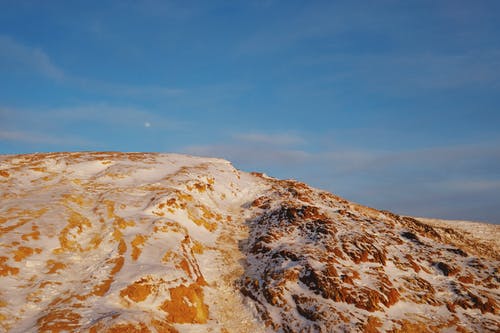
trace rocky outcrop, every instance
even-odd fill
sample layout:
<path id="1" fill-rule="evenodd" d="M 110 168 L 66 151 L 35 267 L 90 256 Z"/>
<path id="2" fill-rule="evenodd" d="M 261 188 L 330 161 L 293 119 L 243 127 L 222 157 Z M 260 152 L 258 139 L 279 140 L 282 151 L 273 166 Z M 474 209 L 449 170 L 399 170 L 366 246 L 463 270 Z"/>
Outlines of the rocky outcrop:
<path id="1" fill-rule="evenodd" d="M 489 258 L 468 255 L 465 250 L 452 246 L 431 226 L 411 218 L 365 208 L 348 202 L 333 195 L 311 189 L 300 183 L 287 181 L 267 180 L 273 183 L 271 189 L 252 203 L 254 214 L 247 222 L 250 229 L 250 240 L 242 250 L 247 253 L 246 271 L 241 283 L 241 291 L 256 304 L 263 321 L 274 330 L 288 332 L 433 332 L 444 330 L 494 332 L 498 329 L 499 282 L 498 262 Z M 475 320 L 479 314 L 482 320 Z"/>

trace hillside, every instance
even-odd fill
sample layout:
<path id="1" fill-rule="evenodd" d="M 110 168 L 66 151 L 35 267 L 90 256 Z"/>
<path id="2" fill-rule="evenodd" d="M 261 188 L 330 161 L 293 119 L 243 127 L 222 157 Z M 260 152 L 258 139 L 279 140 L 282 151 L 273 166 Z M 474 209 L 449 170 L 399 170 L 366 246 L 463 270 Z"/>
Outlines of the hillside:
<path id="1" fill-rule="evenodd" d="M 362 206 L 295 181 L 273 179 L 264 175 L 239 171 L 225 160 L 169 154 L 120 153 L 55 153 L 24 155 L 0 155 L 0 331 L 13 332 L 383 332 L 499 332 L 500 264 L 499 244 L 500 226 L 462 223 L 458 226 L 444 221 L 420 220 Z"/>

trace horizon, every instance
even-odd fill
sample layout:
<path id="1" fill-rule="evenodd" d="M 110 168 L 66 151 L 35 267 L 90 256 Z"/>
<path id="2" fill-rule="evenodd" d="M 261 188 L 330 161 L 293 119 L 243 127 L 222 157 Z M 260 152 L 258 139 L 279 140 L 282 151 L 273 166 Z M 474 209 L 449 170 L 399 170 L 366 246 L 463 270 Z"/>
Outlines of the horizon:
<path id="1" fill-rule="evenodd" d="M 263 172 L 277 178 L 292 178 L 367 206 L 412 216 L 500 223 L 500 24 L 496 18 L 500 5 L 497 1 L 421 1 L 364 3 L 317 1 L 157 1 L 143 1 L 90 1 L 78 4 L 55 0 L 47 3 L 7 1 L 0 4 L 0 140 L 0 154 L 71 151 L 102 151 L 178 153 L 224 158 L 243 171 Z"/>

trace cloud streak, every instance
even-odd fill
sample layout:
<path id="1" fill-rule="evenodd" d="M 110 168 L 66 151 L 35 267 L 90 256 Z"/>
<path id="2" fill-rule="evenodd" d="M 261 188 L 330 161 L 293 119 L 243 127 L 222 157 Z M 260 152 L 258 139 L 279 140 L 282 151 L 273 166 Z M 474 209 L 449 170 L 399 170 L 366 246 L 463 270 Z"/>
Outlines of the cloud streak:
<path id="1" fill-rule="evenodd" d="M 233 137 L 235 139 L 241 141 L 245 143 L 250 143 L 257 144 L 286 146 L 288 145 L 301 144 L 306 143 L 304 139 L 298 135 L 294 134 L 286 133 L 271 134 L 255 132 L 245 133 L 234 134 Z"/>
<path id="2" fill-rule="evenodd" d="M 173 120 L 162 114 L 128 106 L 124 107 L 112 106 L 104 104 L 90 105 L 51 109 L 22 109 L 0 108 L 0 149 L 16 152 L 26 152 L 53 150 L 129 150 L 138 151 L 144 149 L 136 148 L 140 145 L 147 146 L 150 151 L 161 151 L 172 140 L 172 136 L 185 134 L 189 127 L 189 123 Z"/>
<path id="3" fill-rule="evenodd" d="M 193 145 L 181 148 L 181 151 L 190 154 L 204 156 L 209 156 L 223 158 L 233 162 L 240 166 L 255 167 L 265 171 L 266 167 L 293 165 L 298 165 L 307 161 L 312 155 L 302 150 L 284 149 L 279 149 L 275 147 L 266 149 L 260 149 L 256 147 L 240 145 L 221 144 L 219 145 Z"/>
<path id="4" fill-rule="evenodd" d="M 105 104 L 95 104 L 93 105 L 55 109 L 47 113 L 55 118 L 64 119 L 71 122 L 82 120 L 115 126 L 130 127 L 135 128 L 142 125 L 146 122 L 153 124 L 157 129 L 170 130 L 184 130 L 190 126 L 188 122 L 172 119 L 160 112 L 153 112 L 140 108 L 125 106 L 117 106 Z"/>
<path id="5" fill-rule="evenodd" d="M 55 64 L 46 52 L 40 48 L 28 46 L 8 36 L 0 35 L 0 68 L 4 67 L 5 71 L 21 71 L 29 73 L 36 73 L 52 80 L 88 91 L 95 92 L 111 96 L 115 96 L 139 98 L 162 98 L 178 96 L 186 92 L 184 89 L 170 87 L 159 85 L 138 85 L 124 84 L 86 78 L 72 75 Z"/>
<path id="6" fill-rule="evenodd" d="M 281 146 L 277 144 L 260 144 L 260 141 L 244 140 L 229 144 L 203 145 L 185 147 L 182 151 L 196 155 L 213 156 L 224 158 L 234 162 L 236 166 L 248 171 L 262 171 L 279 178 L 294 178 L 325 189 L 355 201 L 379 208 L 393 210 L 401 214 L 460 219 L 477 219 L 494 223 L 500 223 L 500 217 L 492 207 L 500 204 L 500 162 L 500 144 L 489 143 L 448 146 L 409 150 L 383 151 L 359 149 L 334 148 L 313 152 L 310 148 L 296 149 L 292 146 Z"/>
<path id="7" fill-rule="evenodd" d="M 60 145 L 65 146 L 78 145 L 82 145 L 89 144 L 89 141 L 78 138 L 62 136 L 49 135 L 45 133 L 40 133 L 28 131 L 12 131 L 4 130 L 0 129 L 0 141 L 7 141 L 17 143 L 23 143 L 41 145 L 45 144 L 50 145 Z"/>
<path id="8" fill-rule="evenodd" d="M 30 47 L 16 41 L 8 36 L 0 35 L 0 66 L 6 66 L 8 71 L 13 68 L 20 70 L 33 71 L 52 79 L 61 80 L 65 79 L 66 75 L 62 69 L 53 63 L 49 56 L 46 52 L 39 48 Z"/>
<path id="9" fill-rule="evenodd" d="M 174 88 L 158 85 L 138 85 L 122 84 L 84 78 L 71 77 L 68 78 L 68 82 L 81 88 L 87 91 L 95 92 L 111 96 L 149 98 L 158 98 L 175 97 L 183 94 L 186 92 L 184 89 Z"/>
<path id="10" fill-rule="evenodd" d="M 90 104 L 58 108 L 44 109 L 24 109 L 0 108 L 0 117 L 4 119 L 4 123 L 9 123 L 13 126 L 25 126 L 36 128 L 71 127 L 72 125 L 85 123 L 99 125 L 107 125 L 122 129 L 137 128 L 144 127 L 145 122 L 152 124 L 158 129 L 175 130 L 185 130 L 189 125 L 188 123 L 172 119 L 158 112 L 153 112 L 140 108 L 129 106 L 120 106 L 103 103 Z"/>

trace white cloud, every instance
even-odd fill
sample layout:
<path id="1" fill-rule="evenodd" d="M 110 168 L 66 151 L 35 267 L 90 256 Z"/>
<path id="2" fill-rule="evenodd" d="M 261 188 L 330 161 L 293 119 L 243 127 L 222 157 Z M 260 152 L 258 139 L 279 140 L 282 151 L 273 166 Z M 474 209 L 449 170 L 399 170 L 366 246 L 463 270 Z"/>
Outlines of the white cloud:
<path id="1" fill-rule="evenodd" d="M 500 162 L 500 148 L 493 144 L 476 144 L 436 147 L 411 150 L 400 150 L 392 151 L 386 150 L 360 149 L 341 147 L 333 147 L 318 151 L 312 151 L 307 146 L 299 150 L 297 146 L 308 142 L 303 138 L 295 135 L 279 134 L 246 133 L 233 135 L 232 138 L 237 140 L 231 143 L 223 144 L 194 145 L 183 148 L 187 153 L 221 157 L 244 163 L 264 165 L 285 165 L 291 168 L 309 165 L 319 166 L 327 171 L 328 176 L 354 175 L 359 173 L 388 174 L 396 175 L 398 173 L 440 174 L 444 175 L 449 172 L 464 173 L 480 168 L 482 172 L 492 172 Z"/>
<path id="2" fill-rule="evenodd" d="M 500 180 L 498 172 L 500 168 L 500 146 L 494 142 L 396 151 L 378 151 L 367 149 L 330 148 L 322 151 L 298 150 L 289 146 L 261 145 L 246 141 L 237 141 L 229 144 L 202 145 L 185 147 L 182 151 L 190 154 L 225 158 L 246 171 L 262 171 L 280 178 L 295 178 L 317 187 L 323 188 L 352 200 L 378 208 L 391 210 L 408 215 L 479 220 L 493 222 L 498 221 L 498 198 L 500 190 Z"/>
<path id="3" fill-rule="evenodd" d="M 94 147 L 100 146 L 91 139 L 95 132 L 91 131 L 79 134 L 87 138 L 91 141 L 67 136 L 71 130 L 83 126 L 90 128 L 97 126 L 113 128 L 115 132 L 131 132 L 146 128 L 150 131 L 154 126 L 155 130 L 181 131 L 189 128 L 190 124 L 171 119 L 163 114 L 128 106 L 115 106 L 104 104 L 89 105 L 50 109 L 20 109 L 0 107 L 0 140 L 30 143 L 71 145 L 90 145 Z"/>
<path id="4" fill-rule="evenodd" d="M 237 133 L 229 134 L 231 140 L 227 143 L 217 144 L 193 145 L 185 147 L 180 151 L 191 154 L 223 158 L 233 162 L 239 165 L 247 166 L 251 168 L 261 168 L 277 166 L 285 167 L 290 166 L 304 165 L 314 159 L 315 155 L 297 147 L 307 144 L 306 139 L 296 133 L 276 133 L 248 132 L 246 133 Z"/>
<path id="5" fill-rule="evenodd" d="M 249 143 L 271 145 L 289 145 L 300 144 L 305 143 L 305 140 L 301 137 L 299 135 L 286 133 L 271 134 L 259 133 L 256 132 L 252 133 L 241 133 L 233 135 L 233 138 L 243 142 Z"/>
<path id="6" fill-rule="evenodd" d="M 114 139 L 103 140 L 99 137 L 107 130 L 118 136 L 124 135 L 128 136 L 141 135 L 145 130 L 152 131 L 149 136 L 158 135 L 162 132 L 184 131 L 189 128 L 190 124 L 173 120 L 163 114 L 129 106 L 122 107 L 104 104 L 89 105 L 50 109 L 21 109 L 0 107 L 0 145 L 8 143 L 37 146 L 43 144 L 53 148 L 62 149 L 68 147 L 72 149 L 92 149 L 97 150 L 108 149 L 110 143 Z"/>
<path id="7" fill-rule="evenodd" d="M 460 179 L 458 180 L 448 180 L 437 182 L 432 183 L 432 188 L 437 191 L 444 192 L 465 193 L 476 193 L 478 192 L 500 190 L 500 180 L 482 179 L 472 180 L 474 179 Z"/>
<path id="8" fill-rule="evenodd" d="M 38 48 L 30 47 L 16 41 L 8 36 L 0 35 L 0 65 L 11 67 L 22 70 L 31 70 L 50 78 L 60 80 L 64 79 L 65 75 L 64 71 L 53 63 L 50 58 L 42 49 Z"/>
<path id="9" fill-rule="evenodd" d="M 68 81 L 86 90 L 114 96 L 137 97 L 147 98 L 158 97 L 168 97 L 177 96 L 185 93 L 185 90 L 177 88 L 173 88 L 159 85 L 140 85 L 122 84 L 84 78 L 79 78 L 71 77 Z"/>
<path id="10" fill-rule="evenodd" d="M 85 140 L 77 138 L 72 137 L 58 136 L 49 135 L 45 133 L 32 132 L 28 131 L 14 131 L 0 130 L 0 140 L 22 143 L 35 144 L 61 145 L 64 146 L 75 145 L 88 144 L 89 142 Z"/>
<path id="11" fill-rule="evenodd" d="M 275 166 L 284 166 L 295 165 L 307 162 L 311 157 L 310 153 L 300 150 L 271 148 L 263 149 L 260 147 L 241 145 L 222 144 L 220 145 L 195 145 L 184 147 L 181 151 L 189 154 L 223 158 L 241 165 L 247 165 L 250 167 L 257 167 L 261 168 L 266 166 L 270 167 Z"/>
<path id="12" fill-rule="evenodd" d="M 147 122 L 150 126 L 154 124 L 156 128 L 162 129 L 179 130 L 186 128 L 189 125 L 185 122 L 181 122 L 170 118 L 158 112 L 153 112 L 140 108 L 128 106 L 119 106 L 102 103 L 100 104 L 92 104 L 88 105 L 44 110 L 43 115 L 47 122 L 56 122 L 62 124 L 68 123 L 70 124 L 82 121 L 100 124 L 108 124 L 112 126 L 130 127 L 135 128 L 145 126 Z"/>

